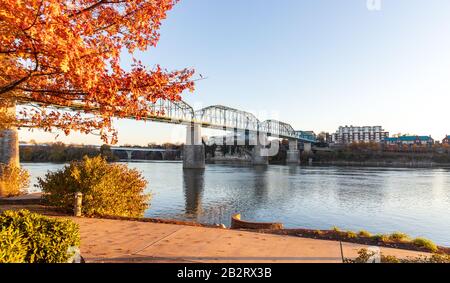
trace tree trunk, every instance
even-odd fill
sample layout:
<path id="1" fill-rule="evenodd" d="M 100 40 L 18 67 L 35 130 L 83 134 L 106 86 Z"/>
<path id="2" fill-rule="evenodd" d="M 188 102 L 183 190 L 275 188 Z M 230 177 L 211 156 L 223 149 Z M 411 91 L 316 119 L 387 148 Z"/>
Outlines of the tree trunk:
<path id="1" fill-rule="evenodd" d="M 0 130 L 0 163 L 11 165 L 20 166 L 19 157 L 19 141 L 17 128 L 13 127 L 8 128 L 10 129 Z M 7 108 L 7 112 L 15 116 L 15 112 L 16 108 L 14 104 L 14 106 Z"/>

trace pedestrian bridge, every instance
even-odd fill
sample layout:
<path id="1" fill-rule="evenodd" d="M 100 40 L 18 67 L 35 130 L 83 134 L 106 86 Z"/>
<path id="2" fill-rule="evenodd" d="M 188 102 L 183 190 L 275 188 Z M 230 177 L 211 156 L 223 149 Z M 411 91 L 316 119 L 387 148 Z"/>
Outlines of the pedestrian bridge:
<path id="1" fill-rule="evenodd" d="M 244 133 L 247 136 L 253 136 L 255 148 L 255 164 L 267 164 L 267 158 L 258 158 L 258 156 L 264 155 L 264 148 L 268 146 L 265 141 L 269 137 L 281 138 L 289 140 L 290 150 L 288 153 L 288 163 L 298 163 L 299 158 L 298 145 L 299 141 L 309 145 L 315 142 L 315 138 L 311 135 L 303 131 L 297 131 L 288 123 L 272 119 L 261 121 L 252 113 L 221 105 L 215 105 L 196 110 L 187 103 L 182 100 L 174 101 L 160 99 L 155 102 L 150 104 L 151 113 L 146 117 L 139 117 L 140 120 L 146 120 L 165 123 L 186 125 L 187 129 L 186 142 L 183 155 L 185 168 L 204 168 L 204 147 L 201 140 L 201 128 L 207 128 Z M 72 110 L 77 110 L 83 112 L 95 112 L 96 108 L 86 109 L 85 105 L 81 103 L 71 103 L 67 105 L 55 105 L 49 106 L 61 109 Z M 137 117 L 130 116 L 125 118 L 133 119 Z"/>
<path id="2" fill-rule="evenodd" d="M 140 117 L 140 119 L 165 123 L 191 125 L 197 125 L 203 128 L 209 128 L 221 130 L 225 130 L 244 131 L 265 134 L 269 136 L 290 139 L 296 139 L 304 142 L 315 143 L 315 138 L 303 131 L 297 131 L 289 124 L 281 121 L 271 120 L 260 121 L 256 116 L 251 113 L 225 106 L 219 105 L 210 106 L 199 110 L 195 110 L 188 104 L 182 100 L 176 101 L 171 101 L 162 99 L 158 99 L 155 103 L 151 103 L 150 107 L 152 111 L 148 117 Z M 76 110 L 85 111 L 85 107 L 81 104 L 72 103 L 70 106 L 55 106 L 59 108 L 67 108 L 71 110 Z M 132 119 L 135 117 L 127 117 Z"/>

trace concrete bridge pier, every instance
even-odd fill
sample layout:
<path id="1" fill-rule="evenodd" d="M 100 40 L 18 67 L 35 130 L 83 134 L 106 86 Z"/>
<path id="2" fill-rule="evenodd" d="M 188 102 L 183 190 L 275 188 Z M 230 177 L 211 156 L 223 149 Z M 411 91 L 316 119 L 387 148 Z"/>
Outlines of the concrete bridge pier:
<path id="1" fill-rule="evenodd" d="M 269 164 L 268 159 L 266 146 L 267 142 L 267 136 L 262 134 L 258 134 L 256 138 L 256 143 L 253 149 L 252 156 L 252 164 L 256 166 L 260 166 L 262 165 L 264 166 Z"/>
<path id="2" fill-rule="evenodd" d="M 133 160 L 132 159 L 132 151 L 126 151 L 128 160 L 129 161 Z"/>
<path id="3" fill-rule="evenodd" d="M 7 129 L 0 132 L 0 163 L 12 165 L 19 167 L 20 166 L 19 159 L 19 152 L 18 131 L 14 128 L 10 128 L 12 129 Z"/>
<path id="4" fill-rule="evenodd" d="M 310 143 L 304 143 L 304 152 L 307 153 L 311 153 L 312 151 L 312 144 Z"/>
<path id="5" fill-rule="evenodd" d="M 298 148 L 298 141 L 296 140 L 289 140 L 289 150 L 287 151 L 286 162 L 288 164 L 294 165 L 298 165 L 300 162 L 300 152 Z"/>
<path id="6" fill-rule="evenodd" d="M 18 132 L 15 127 L 11 127 L 11 128 L 0 131 L 0 163 L 12 165 L 19 167 L 20 166 L 19 151 L 19 143 Z M 0 109 L 1 112 L 6 112 L 7 115 L 15 115 L 15 106 L 12 107 Z"/>
<path id="7" fill-rule="evenodd" d="M 310 165 L 311 167 L 312 163 L 313 160 L 311 156 L 312 150 L 312 144 L 310 143 L 306 143 L 306 141 L 303 145 L 303 154 L 306 154 L 306 156 L 309 156 L 308 161 L 308 165 Z"/>
<path id="8" fill-rule="evenodd" d="M 183 150 L 183 169 L 205 169 L 205 150 L 204 146 L 202 142 L 201 133 L 201 125 L 194 124 L 187 126 L 186 143 Z"/>

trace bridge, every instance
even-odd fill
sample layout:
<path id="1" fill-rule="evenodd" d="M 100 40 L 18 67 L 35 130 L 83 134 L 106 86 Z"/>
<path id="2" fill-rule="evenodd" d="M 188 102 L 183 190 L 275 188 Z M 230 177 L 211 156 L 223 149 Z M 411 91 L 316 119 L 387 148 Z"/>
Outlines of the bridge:
<path id="1" fill-rule="evenodd" d="M 201 136 L 201 129 L 206 128 L 243 133 L 250 141 L 250 145 L 254 145 L 253 156 L 253 163 L 256 165 L 268 165 L 268 159 L 267 147 L 269 143 L 268 137 L 287 139 L 289 140 L 289 149 L 287 157 L 287 163 L 298 164 L 300 155 L 298 147 L 298 142 L 304 142 L 305 148 L 310 150 L 311 144 L 315 142 L 315 138 L 303 131 L 296 131 L 290 124 L 276 120 L 269 120 L 261 121 L 254 115 L 248 112 L 220 105 L 216 105 L 196 110 L 188 104 L 182 100 L 174 101 L 159 99 L 154 103 L 150 103 L 151 113 L 148 117 L 140 117 L 141 120 L 145 120 L 165 123 L 186 125 L 187 129 L 186 140 L 183 152 L 183 164 L 184 168 L 193 169 L 205 167 L 205 151 Z M 95 107 L 87 110 L 82 103 L 72 103 L 69 105 L 55 105 L 47 106 L 69 111 L 77 110 L 84 112 L 96 112 Z M 136 117 L 125 117 L 133 120 Z M 26 105 L 29 102 L 22 102 Z"/>
<path id="2" fill-rule="evenodd" d="M 164 158 L 164 154 L 168 152 L 179 152 L 179 150 L 175 149 L 170 149 L 150 148 L 138 147 L 116 146 L 110 146 L 110 147 L 111 152 L 118 151 L 122 151 L 126 152 L 129 161 L 130 160 L 132 159 L 132 153 L 135 152 L 158 152 L 162 154 L 163 160 Z M 30 147 L 34 147 L 38 146 L 41 147 L 45 147 L 49 145 L 45 144 L 37 144 L 19 143 L 19 147 L 21 148 Z M 72 147 L 78 148 L 87 147 L 99 149 L 102 147 L 98 145 L 72 145 Z"/>

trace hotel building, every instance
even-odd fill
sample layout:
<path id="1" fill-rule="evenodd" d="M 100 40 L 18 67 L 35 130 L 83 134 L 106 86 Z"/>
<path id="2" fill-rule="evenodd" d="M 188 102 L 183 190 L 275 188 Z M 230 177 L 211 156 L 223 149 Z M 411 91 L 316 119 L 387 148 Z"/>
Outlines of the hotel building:
<path id="1" fill-rule="evenodd" d="M 347 126 L 343 127 L 341 126 L 332 137 L 333 142 L 337 144 L 349 144 L 354 142 L 359 143 L 370 143 L 368 142 L 381 143 L 385 138 L 389 137 L 389 133 L 384 130 L 381 126 Z"/>

